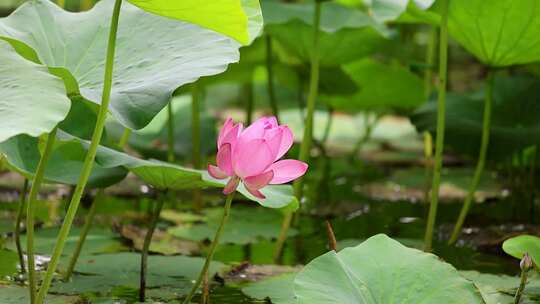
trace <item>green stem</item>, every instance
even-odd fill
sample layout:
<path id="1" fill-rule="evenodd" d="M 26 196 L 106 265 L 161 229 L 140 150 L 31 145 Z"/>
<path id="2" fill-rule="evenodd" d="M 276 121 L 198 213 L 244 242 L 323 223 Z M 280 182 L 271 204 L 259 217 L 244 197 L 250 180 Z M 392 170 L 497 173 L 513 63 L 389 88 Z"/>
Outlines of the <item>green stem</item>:
<path id="1" fill-rule="evenodd" d="M 26 272 L 25 268 L 25 264 L 23 251 L 20 239 L 21 229 L 21 225 L 24 213 L 26 202 L 27 195 L 29 184 L 29 180 L 25 178 L 23 186 L 21 191 L 20 196 L 21 197 L 17 213 L 15 226 L 14 233 L 14 238 L 19 259 L 21 270 L 21 274 Z"/>
<path id="2" fill-rule="evenodd" d="M 215 235 L 206 259 L 202 270 L 199 275 L 197 280 L 194 285 L 187 297 L 184 299 L 183 304 L 187 304 L 189 303 L 200 286 L 204 278 L 207 274 L 212 260 L 224 228 L 228 220 L 234 195 L 234 192 L 227 196 L 225 204 L 223 216 L 217 231 Z"/>
<path id="3" fill-rule="evenodd" d="M 381 117 L 378 114 L 372 121 L 370 118 L 369 112 L 365 114 L 364 127 L 364 133 L 363 135 L 356 143 L 351 154 L 351 156 L 354 160 L 360 152 L 362 148 L 371 138 L 372 133 L 373 129 Z"/>
<path id="4" fill-rule="evenodd" d="M 243 91 L 245 99 L 245 105 L 246 121 L 246 125 L 250 125 L 252 121 L 253 117 L 253 101 L 254 103 L 253 96 L 253 84 L 254 83 L 250 82 L 243 85 Z"/>
<path id="5" fill-rule="evenodd" d="M 192 160 L 194 168 L 199 169 L 201 165 L 201 156 L 200 158 L 201 150 L 200 125 L 200 96 L 199 85 L 195 82 L 192 87 L 192 121 L 191 125 L 192 133 Z"/>
<path id="6" fill-rule="evenodd" d="M 427 204 L 429 200 L 431 188 L 431 178 L 433 155 L 433 140 L 431 134 L 426 130 L 423 135 L 424 135 L 424 147 L 425 167 L 425 171 L 424 202 Z"/>
<path id="7" fill-rule="evenodd" d="M 334 110 L 331 108 L 329 108 L 327 112 L 327 123 L 326 123 L 323 135 L 321 142 L 322 145 L 325 146 L 329 137 L 332 126 L 333 120 L 333 116 Z"/>
<path id="8" fill-rule="evenodd" d="M 96 211 L 98 203 L 103 199 L 104 195 L 104 189 L 100 188 L 93 201 L 86 217 L 85 222 L 78 241 L 74 252 L 71 258 L 66 272 L 64 275 L 64 280 L 69 280 L 73 272 L 87 236 L 92 226 Z"/>
<path id="9" fill-rule="evenodd" d="M 168 105 L 167 104 L 168 118 L 168 162 L 174 163 L 175 159 L 175 136 L 174 132 L 175 132 L 173 107 L 172 106 L 172 98 Z"/>
<path id="10" fill-rule="evenodd" d="M 469 187 L 467 195 L 458 218 L 455 225 L 451 236 L 448 242 L 450 244 L 454 244 L 460 235 L 462 227 L 474 200 L 474 196 L 478 186 L 485 166 L 486 156 L 488 149 L 490 136 L 491 114 L 492 110 L 493 88 L 493 74 L 490 70 L 486 82 L 483 121 L 481 144 L 478 160 L 472 181 Z"/>
<path id="11" fill-rule="evenodd" d="M 163 194 L 157 203 L 155 207 L 149 227 L 144 240 L 141 256 L 140 275 L 139 302 L 145 302 L 146 277 L 148 265 L 147 263 L 149 250 L 152 238 L 158 222 L 162 208 L 168 195 Z"/>
<path id="12" fill-rule="evenodd" d="M 438 204 L 440 183 L 442 167 L 442 157 L 444 145 L 446 95 L 447 86 L 448 44 L 448 4 L 449 0 L 441 0 L 441 18 L 439 48 L 439 84 L 438 91 L 437 114 L 436 144 L 435 149 L 435 160 L 432 184 L 431 201 L 424 241 L 424 250 L 428 252 L 432 250 L 433 235 L 436 219 Z"/>
<path id="13" fill-rule="evenodd" d="M 26 230 L 27 228 L 27 253 L 28 275 L 30 298 L 32 304 L 36 302 L 36 277 L 34 251 L 34 217 L 35 203 L 43 181 L 45 170 L 53 148 L 56 139 L 57 127 L 49 133 L 46 143 L 46 146 L 40 159 L 32 184 L 28 198 L 27 209 Z"/>
<path id="14" fill-rule="evenodd" d="M 319 83 L 319 68 L 320 58 L 319 39 L 320 41 L 319 32 L 321 13 L 321 1 L 315 1 L 315 10 L 313 24 L 313 45 L 311 63 L 310 80 L 310 84 L 303 138 L 301 143 L 299 157 L 300 161 L 308 162 L 311 148 L 313 132 L 313 117 L 318 93 Z M 281 256 L 281 253 L 288 234 L 288 230 L 293 216 L 291 212 L 288 212 L 285 216 L 282 225 L 279 237 L 276 243 L 274 258 Z M 300 201 L 303 196 L 303 180 L 302 176 L 293 183 L 295 197 Z"/>
<path id="15" fill-rule="evenodd" d="M 102 137 L 109 106 L 112 86 L 113 70 L 116 41 L 120 11 L 122 0 L 115 0 L 115 4 L 112 16 L 108 45 L 107 54 L 104 77 L 103 92 L 101 104 L 92 138 L 74 194 L 69 205 L 68 211 L 65 217 L 64 222 L 60 230 L 58 238 L 41 287 L 37 299 L 37 304 L 43 304 L 45 298 L 51 283 L 71 227 L 84 191 L 92 170 L 98 147 Z"/>
<path id="16" fill-rule="evenodd" d="M 437 28 L 433 26 L 430 31 L 430 36 L 427 48 L 426 49 L 426 67 L 424 75 L 424 95 L 427 100 L 431 96 L 433 84 L 433 74 L 435 61 L 436 53 L 437 48 L 436 47 L 438 36 Z"/>
<path id="17" fill-rule="evenodd" d="M 126 127 L 123 132 L 118 144 L 119 148 L 123 150 L 126 146 L 129 141 L 130 135 L 131 137 L 132 130 Z"/>
<path id="18" fill-rule="evenodd" d="M 528 274 L 529 270 L 527 269 L 523 269 L 521 272 L 520 280 L 520 284 L 516 292 L 514 299 L 514 304 L 519 304 L 521 300 L 522 295 L 526 285 L 528 277 Z"/>
<path id="19" fill-rule="evenodd" d="M 192 87 L 192 122 L 191 126 L 192 132 L 192 161 L 194 169 L 201 169 L 201 140 L 200 129 L 201 125 L 200 118 L 200 88 L 198 83 L 194 83 Z M 194 207 L 196 211 L 200 211 L 202 208 L 202 193 L 200 189 L 194 189 L 193 192 L 193 197 Z"/>
<path id="20" fill-rule="evenodd" d="M 273 62 L 272 39 L 270 35 L 266 35 L 266 57 L 267 79 L 267 85 L 268 95 L 273 114 L 279 122 L 279 111 L 277 102 L 275 94 L 274 83 Z"/>

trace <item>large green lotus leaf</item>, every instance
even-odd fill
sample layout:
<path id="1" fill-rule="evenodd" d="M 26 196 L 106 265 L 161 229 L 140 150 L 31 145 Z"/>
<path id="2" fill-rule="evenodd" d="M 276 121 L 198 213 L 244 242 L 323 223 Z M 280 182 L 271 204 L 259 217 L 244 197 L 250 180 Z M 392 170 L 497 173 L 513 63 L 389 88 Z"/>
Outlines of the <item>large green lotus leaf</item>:
<path id="1" fill-rule="evenodd" d="M 374 52 L 387 41 L 384 37 L 388 34 L 387 29 L 363 12 L 333 3 L 322 3 L 321 11 L 320 38 L 320 57 L 322 66 L 330 66 L 342 64 L 365 56 Z M 262 6 L 267 32 L 291 55 L 302 62 L 309 62 L 313 49 L 313 24 L 314 4 L 289 4 L 272 1 L 265 1 Z"/>
<path id="2" fill-rule="evenodd" d="M 500 159 L 509 157 L 513 152 L 528 146 L 540 143 L 540 123 L 538 119 L 540 112 L 540 106 L 538 102 L 540 95 L 540 81 L 534 78 L 521 76 L 517 77 L 509 77 L 501 76 L 495 78 L 491 125 L 490 144 L 488 151 L 488 157 L 492 159 Z M 477 157 L 479 148 L 482 129 L 483 110 L 484 104 L 482 91 L 464 95 L 448 94 L 447 101 L 445 141 L 456 151 L 466 153 Z M 410 118 L 419 132 L 429 131 L 434 135 L 436 128 L 436 102 L 431 100 L 416 111 Z"/>
<path id="3" fill-rule="evenodd" d="M 131 3 L 146 11 L 163 16 L 193 23 L 226 35 L 231 37 L 243 44 L 248 44 L 253 38 L 248 31 L 248 21 L 247 12 L 243 7 L 244 3 L 251 6 L 247 8 L 252 10 L 254 5 L 257 12 L 258 0 L 250 0 L 246 1 L 236 0 L 224 0 L 212 1 L 190 0 L 175 1 L 167 0 L 127 0 Z"/>
<path id="4" fill-rule="evenodd" d="M 362 28 L 368 26 L 372 26 L 381 29 L 385 28 L 379 25 L 364 12 L 331 2 L 324 2 L 321 6 L 320 30 L 329 33 L 333 33 L 346 28 Z M 289 3 L 271 0 L 262 1 L 262 7 L 265 25 L 285 24 L 291 21 L 296 20 L 300 21 L 305 24 L 312 26 L 314 17 L 314 5 L 311 3 L 306 4 L 302 3 Z"/>
<path id="5" fill-rule="evenodd" d="M 320 64 L 323 66 L 334 66 L 350 62 L 366 56 L 373 53 L 385 44 L 387 41 L 377 30 L 367 25 L 361 28 L 345 28 L 334 33 L 320 32 Z M 302 63 L 310 62 L 313 49 L 313 28 L 298 20 L 294 20 L 286 24 L 268 25 L 266 30 L 293 59 L 282 59 L 285 61 L 298 61 Z"/>
<path id="6" fill-rule="evenodd" d="M 413 5 L 421 9 L 428 9 L 436 0 L 373 0 L 371 3 L 371 11 L 373 15 L 373 18 L 379 22 L 383 22 L 392 21 L 396 19 L 406 12 L 409 5 Z"/>
<path id="7" fill-rule="evenodd" d="M 441 261 L 437 256 L 406 247 L 384 235 L 375 235 L 356 247 L 344 249 L 338 253 L 332 251 L 313 260 L 298 274 L 294 282 L 295 293 L 298 303 L 325 304 L 337 303 L 341 304 L 376 303 L 384 304 L 397 303 L 405 304 L 432 303 L 462 304 L 467 303 L 484 303 L 479 291 L 471 282 L 460 276 L 456 269 L 449 264 Z"/>
<path id="8" fill-rule="evenodd" d="M 57 124 L 65 118 L 69 111 L 71 103 L 67 96 L 62 80 L 50 74 L 46 67 L 31 62 L 21 57 L 8 42 L 0 40 L 0 96 L 0 143 L 19 134 L 27 134 L 35 136 L 50 132 Z"/>
<path id="9" fill-rule="evenodd" d="M 47 182 L 73 185 L 77 184 L 83 165 L 86 151 L 78 142 L 57 142 L 55 145 L 45 172 L 45 178 Z M 4 143 L 0 143 L 0 153 L 5 155 L 9 167 L 30 179 L 33 177 L 37 168 L 41 155 L 39 148 L 39 139 L 25 135 L 20 135 L 10 139 Z M 127 174 L 127 170 L 119 167 L 112 167 L 106 168 L 95 162 L 89 181 L 90 187 L 107 187 L 116 183 L 124 179 Z"/>
<path id="10" fill-rule="evenodd" d="M 238 61 L 238 50 L 241 45 L 232 39 L 190 23 L 183 22 L 145 12 L 125 2 L 122 8 L 119 27 L 110 111 L 125 126 L 136 129 L 146 126 L 159 111 L 169 102 L 172 92 L 181 85 L 192 82 L 202 76 L 213 75 L 223 72 L 229 63 Z M 82 13 L 68 13 L 49 1 L 43 0 L 26 2 L 10 16 L 0 19 L 0 36 L 9 40 L 24 57 L 46 64 L 53 73 L 63 78 L 70 95 L 81 95 L 86 99 L 99 104 L 101 99 L 105 57 L 113 0 L 101 0 L 92 10 Z"/>
<path id="11" fill-rule="evenodd" d="M 57 126 L 62 130 L 77 137 L 90 140 L 93 134 L 99 109 L 99 105 L 85 100 L 80 96 L 72 96 L 72 105 L 67 117 Z M 106 129 L 104 133 L 104 138 L 107 138 L 108 133 Z"/>
<path id="12" fill-rule="evenodd" d="M 540 42 L 540 3 L 536 0 L 492 0 L 488 1 L 482 0 L 451 0 L 449 4 L 449 29 L 451 36 L 455 39 L 485 64 L 498 67 L 528 63 L 540 60 L 540 53 L 538 49 Z"/>
<path id="13" fill-rule="evenodd" d="M 233 206 L 230 216 L 230 220 L 225 227 L 220 242 L 224 244 L 228 243 L 235 244 L 244 244 L 255 243 L 262 240 L 268 240 L 275 239 L 279 236 L 281 224 L 283 216 L 280 212 L 259 207 L 255 208 L 251 207 Z M 188 240 L 197 241 L 211 240 L 217 231 L 220 220 L 223 215 L 223 208 L 205 209 L 203 221 L 195 223 L 189 223 L 183 222 L 178 226 L 169 228 L 168 232 L 177 237 Z M 298 232 L 294 229 L 289 230 L 289 236 L 294 236 Z"/>
<path id="14" fill-rule="evenodd" d="M 525 253 L 528 253 L 531 257 L 534 263 L 540 271 L 540 237 L 531 235 L 522 235 L 515 237 L 511 238 L 505 241 L 502 246 L 503 250 L 508 254 L 518 259 L 522 259 Z"/>
<path id="15" fill-rule="evenodd" d="M 365 59 L 345 65 L 344 69 L 357 85 L 359 88 L 358 92 L 350 96 L 334 96 L 323 98 L 334 108 L 341 111 L 356 112 L 371 108 L 385 108 L 392 107 L 405 109 L 417 107 L 426 101 L 423 95 L 423 82 L 419 77 L 404 67 L 399 65 L 388 65 L 380 63 L 370 59 Z"/>

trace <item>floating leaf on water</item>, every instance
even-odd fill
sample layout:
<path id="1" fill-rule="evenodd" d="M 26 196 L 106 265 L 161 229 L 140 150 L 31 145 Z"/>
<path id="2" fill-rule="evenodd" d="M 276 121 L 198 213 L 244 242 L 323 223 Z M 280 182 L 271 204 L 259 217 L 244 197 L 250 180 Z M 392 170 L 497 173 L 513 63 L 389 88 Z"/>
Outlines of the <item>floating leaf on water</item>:
<path id="1" fill-rule="evenodd" d="M 419 303 L 425 301 L 431 303 L 484 303 L 479 291 L 471 282 L 460 276 L 456 269 L 446 263 L 441 261 L 434 255 L 406 247 L 384 235 L 375 235 L 356 247 L 344 249 L 338 253 L 332 251 L 317 258 L 308 264 L 296 277 L 293 285 L 298 302 L 315 304 L 322 303 Z"/>
<path id="2" fill-rule="evenodd" d="M 540 237 L 531 235 L 522 235 L 508 239 L 503 243 L 502 247 L 505 252 L 510 255 L 516 258 L 521 260 L 526 252 L 531 256 L 531 257 L 538 270 L 540 271 Z"/>
<path id="3" fill-rule="evenodd" d="M 296 276 L 296 273 L 291 273 L 277 276 L 247 285 L 246 287 L 242 288 L 242 292 L 252 298 L 260 300 L 270 299 L 272 304 L 294 304 L 298 303 L 295 297 L 294 290 L 294 280 Z"/>
<path id="4" fill-rule="evenodd" d="M 230 219 L 225 227 L 220 243 L 245 244 L 253 243 L 263 239 L 270 239 L 279 237 L 280 228 L 280 224 L 283 218 L 281 212 L 274 212 L 260 208 L 242 207 L 232 207 Z M 200 223 L 186 224 L 179 226 L 170 228 L 168 232 L 179 238 L 196 241 L 211 240 L 217 230 L 223 211 L 220 207 L 215 209 L 207 209 L 205 212 L 206 216 L 205 223 Z M 289 235 L 294 235 L 298 232 L 291 228 Z"/>

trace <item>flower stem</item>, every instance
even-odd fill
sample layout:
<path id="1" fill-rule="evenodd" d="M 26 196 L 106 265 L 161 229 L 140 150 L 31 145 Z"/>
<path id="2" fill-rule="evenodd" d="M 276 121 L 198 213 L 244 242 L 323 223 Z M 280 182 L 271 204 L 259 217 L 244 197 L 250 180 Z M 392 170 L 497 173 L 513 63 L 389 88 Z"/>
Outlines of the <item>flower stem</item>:
<path id="1" fill-rule="evenodd" d="M 174 116 L 172 104 L 172 98 L 171 100 L 167 105 L 168 115 L 168 158 L 167 156 L 168 162 L 174 163 L 175 159 L 175 138 L 174 134 L 175 130 L 174 125 Z"/>
<path id="2" fill-rule="evenodd" d="M 379 120 L 381 116 L 378 114 L 373 114 L 375 115 L 372 120 L 369 112 L 365 112 L 364 121 L 364 132 L 363 136 L 361 136 L 355 144 L 353 150 L 351 154 L 351 157 L 353 160 L 358 157 L 358 155 L 361 151 L 365 144 L 369 142 L 370 139 L 371 141 L 371 137 L 373 130 L 379 121 Z"/>
<path id="3" fill-rule="evenodd" d="M 441 20 L 439 46 L 439 84 L 438 91 L 437 114 L 437 123 L 434 167 L 432 183 L 431 200 L 424 240 L 424 250 L 428 252 L 432 250 L 433 235 L 436 219 L 438 204 L 440 183 L 442 167 L 442 157 L 444 146 L 445 116 L 447 81 L 448 49 L 448 4 L 449 0 L 441 0 Z"/>
<path id="4" fill-rule="evenodd" d="M 245 105 L 246 121 L 246 125 L 250 125 L 252 121 L 253 117 L 253 101 L 254 103 L 253 96 L 253 84 L 251 81 L 243 85 L 243 93 L 245 97 Z"/>
<path id="5" fill-rule="evenodd" d="M 265 38 L 266 40 L 266 57 L 267 79 L 267 86 L 268 94 L 270 105 L 272 109 L 273 114 L 279 122 L 279 111 L 275 93 L 274 85 L 273 60 L 272 40 L 271 36 L 267 34 Z"/>
<path id="6" fill-rule="evenodd" d="M 194 168 L 199 169 L 201 165 L 201 160 L 200 156 L 201 152 L 200 124 L 200 95 L 199 84 L 194 83 L 192 87 L 192 121 L 191 125 L 192 137 L 192 163 Z"/>
<path id="7" fill-rule="evenodd" d="M 521 300 L 527 281 L 528 277 L 528 274 L 529 270 L 527 269 L 523 269 L 521 272 L 520 280 L 520 284 L 516 292 L 514 299 L 514 304 L 519 304 Z"/>
<path id="8" fill-rule="evenodd" d="M 313 23 L 313 43 L 311 63 L 310 80 L 309 94 L 307 102 L 307 109 L 305 121 L 303 138 L 300 147 L 299 160 L 305 162 L 309 161 L 313 132 L 313 119 L 316 101 L 317 100 L 319 84 L 319 74 L 320 52 L 319 46 L 320 42 L 319 31 L 321 15 L 321 1 L 315 1 L 315 9 Z M 287 212 L 284 218 L 279 236 L 277 240 L 274 255 L 274 260 L 279 260 L 285 243 L 293 216 L 292 217 L 292 212 Z M 293 185 L 295 196 L 300 202 L 303 196 L 303 176 L 295 181 Z"/>
<path id="9" fill-rule="evenodd" d="M 34 215 L 35 203 L 43 181 L 46 167 L 56 139 L 57 128 L 54 128 L 49 134 L 46 143 L 45 149 L 42 154 L 37 167 L 28 198 L 27 207 L 26 232 L 27 238 L 27 251 L 28 275 L 30 298 L 32 304 L 36 303 L 36 277 L 34 251 Z"/>
<path id="10" fill-rule="evenodd" d="M 424 150 L 425 172 L 425 176 L 424 197 L 424 201 L 426 204 L 429 202 L 431 187 L 431 176 L 432 172 L 433 154 L 433 140 L 431 134 L 427 131 L 423 132 L 424 144 Z"/>
<path id="11" fill-rule="evenodd" d="M 438 33 L 437 29 L 434 25 L 430 31 L 430 37 L 426 51 L 426 68 L 424 74 L 424 95 L 427 100 L 431 96 L 433 84 L 433 74 L 436 54 L 436 50 L 437 50 L 436 46 L 438 38 Z"/>
<path id="12" fill-rule="evenodd" d="M 201 169 L 201 139 L 200 130 L 201 126 L 200 117 L 200 98 L 201 94 L 200 85 L 201 84 L 195 83 L 192 86 L 192 121 L 191 125 L 192 137 L 192 164 L 195 169 Z M 202 193 L 200 189 L 194 189 L 192 195 L 193 193 L 194 210 L 201 211 L 203 206 L 203 202 Z"/>
<path id="13" fill-rule="evenodd" d="M 158 201 L 152 216 L 151 222 L 145 237 L 144 241 L 141 256 L 140 275 L 139 302 L 145 302 L 146 275 L 148 266 L 147 264 L 149 249 L 154 232 L 156 227 L 159 220 L 160 214 L 166 199 L 169 196 L 163 193 L 161 197 Z"/>
<path id="14" fill-rule="evenodd" d="M 468 193 L 459 215 L 448 243 L 453 244 L 456 242 L 460 234 L 465 220 L 467 216 L 474 198 L 475 193 L 479 183 L 485 166 L 486 156 L 489 144 L 492 106 L 493 92 L 493 72 L 489 71 L 486 82 L 483 121 L 481 144 L 478 160 L 472 181 L 469 187 Z"/>
<path id="15" fill-rule="evenodd" d="M 132 130 L 126 127 L 123 132 L 118 144 L 118 147 L 123 150 L 129 141 L 130 135 L 131 137 Z"/>
<path id="16" fill-rule="evenodd" d="M 104 77 L 103 92 L 101 104 L 98 115 L 96 124 L 90 145 L 85 159 L 80 177 L 72 198 L 55 246 L 43 283 L 38 293 L 37 304 L 43 304 L 46 295 L 51 283 L 71 227 L 84 191 L 93 167 L 94 162 L 98 147 L 102 137 L 109 106 L 112 84 L 114 59 L 117 33 L 122 0 L 115 0 L 114 8 L 111 21 Z"/>
<path id="17" fill-rule="evenodd" d="M 187 297 L 184 299 L 183 304 L 187 304 L 189 303 L 200 286 L 204 278 L 208 273 L 209 268 L 219 241 L 229 217 L 234 194 L 233 192 L 227 196 L 225 204 L 223 216 L 217 231 L 215 235 L 202 270 L 199 275 L 193 287 Z"/>
<path id="18" fill-rule="evenodd" d="M 104 195 L 104 189 L 100 188 L 93 201 L 86 217 L 85 222 L 78 241 L 74 252 L 71 258 L 66 272 L 64 275 L 64 280 L 69 280 L 73 272 L 87 236 L 92 226 L 93 220 L 94 219 L 98 203 L 103 199 Z"/>
<path id="19" fill-rule="evenodd" d="M 21 229 L 21 225 L 23 218 L 29 184 L 28 178 L 27 180 L 25 177 L 23 186 L 20 195 L 20 201 L 16 217 L 16 220 L 14 232 L 14 238 L 19 259 L 20 266 L 21 270 L 21 274 L 26 272 L 25 268 L 25 264 L 23 251 L 20 239 Z"/>

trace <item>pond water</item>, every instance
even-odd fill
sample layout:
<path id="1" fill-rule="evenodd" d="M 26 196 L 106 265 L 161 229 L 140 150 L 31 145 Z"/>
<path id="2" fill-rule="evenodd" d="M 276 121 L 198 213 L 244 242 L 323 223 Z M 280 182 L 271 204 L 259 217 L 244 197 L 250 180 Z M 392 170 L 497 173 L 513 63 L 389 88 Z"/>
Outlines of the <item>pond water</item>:
<path id="1" fill-rule="evenodd" d="M 382 232 L 408 246 L 422 249 L 427 204 L 415 198 L 388 200 L 372 198 L 359 191 L 356 185 L 379 179 L 378 173 L 366 178 L 365 170 L 362 176 L 334 176 L 328 192 L 313 190 L 321 184 L 316 180 L 312 180 L 307 189 L 316 196 L 308 196 L 311 201 L 318 201 L 317 205 L 302 205 L 302 212 L 295 221 L 295 235 L 286 242 L 281 264 L 293 266 L 304 265 L 316 257 L 328 251 L 328 243 L 325 219 L 332 224 L 340 248 L 354 246 L 371 236 Z M 501 248 L 501 243 L 506 237 L 522 232 L 539 230 L 534 219 L 529 221 L 527 212 L 523 212 L 516 203 L 514 197 L 490 199 L 472 208 L 465 233 L 456 246 L 449 246 L 444 242 L 448 237 L 459 208 L 460 200 L 443 201 L 440 208 L 434 253 L 460 270 L 475 270 L 486 273 L 517 275 L 519 271 L 518 261 L 506 256 Z M 233 208 L 230 237 L 236 244 L 222 244 L 216 253 L 215 260 L 231 265 L 236 273 L 222 273 L 221 278 L 213 280 L 210 303 L 264 303 L 264 301 L 251 299 L 242 293 L 241 289 L 246 281 L 255 279 L 242 270 L 249 267 L 241 263 L 246 262 L 255 265 L 273 265 L 274 240 L 259 236 L 275 234 L 281 215 L 275 211 L 264 209 L 248 202 L 237 201 Z M 99 238 L 105 236 L 97 236 L 87 244 L 88 254 L 94 252 L 137 251 L 137 245 L 126 238 L 120 227 L 133 223 L 143 223 L 145 210 L 153 203 L 152 199 L 109 197 L 98 208 L 97 223 L 108 235 L 105 239 L 124 237 L 120 247 L 111 243 L 106 251 L 97 247 L 105 246 Z M 202 218 L 190 212 L 190 205 L 182 202 L 191 198 L 189 193 L 179 193 L 177 199 L 180 203 L 167 205 L 158 229 L 166 235 L 182 233 L 184 228 L 170 230 L 176 226 L 174 215 L 186 220 L 186 216 L 193 217 L 193 224 Z M 137 300 L 137 288 L 115 286 L 107 297 L 93 298 L 92 303 L 131 303 Z M 1 203 L 2 217 L 0 231 L 9 236 L 16 205 L 12 203 Z M 215 204 L 217 208 L 209 208 L 206 214 L 210 220 L 214 211 L 219 215 L 220 193 L 206 195 L 207 200 Z M 166 240 L 153 248 L 158 252 L 174 253 L 176 244 Z M 38 209 L 38 217 L 48 225 L 47 219 L 52 209 L 43 204 Z M 45 252 L 50 251 L 56 231 L 51 230 L 49 243 L 37 244 Z M 275 271 L 280 272 L 279 267 L 270 266 L 268 273 L 259 274 L 260 278 L 271 274 Z M 204 231 L 188 230 L 188 238 L 203 232 L 200 238 L 204 240 Z M 6 190 L 5 196 L 16 200 L 13 190 Z M 41 228 L 42 234 L 38 239 L 46 237 L 49 228 Z M 60 213 L 65 204 L 57 205 L 55 213 Z M 136 281 L 136 272 L 129 274 L 131 282 Z M 253 219 L 262 231 L 246 231 L 260 229 L 252 227 Z M 13 248 L 9 239 L 6 243 L 8 248 Z M 88 288 L 79 286 L 81 294 Z M 162 287 L 153 292 L 165 292 Z M 72 242 L 76 241 L 76 229 Z M 167 292 L 175 289 L 169 286 Z"/>

